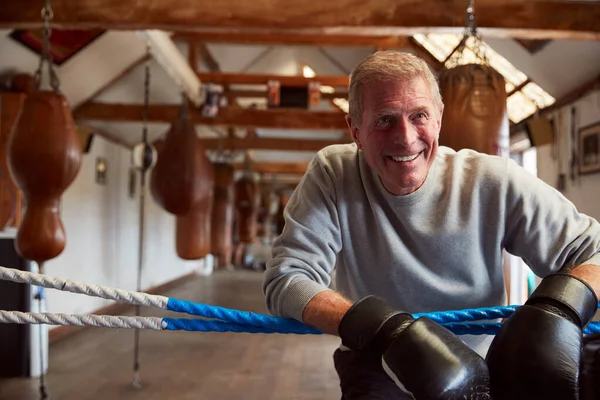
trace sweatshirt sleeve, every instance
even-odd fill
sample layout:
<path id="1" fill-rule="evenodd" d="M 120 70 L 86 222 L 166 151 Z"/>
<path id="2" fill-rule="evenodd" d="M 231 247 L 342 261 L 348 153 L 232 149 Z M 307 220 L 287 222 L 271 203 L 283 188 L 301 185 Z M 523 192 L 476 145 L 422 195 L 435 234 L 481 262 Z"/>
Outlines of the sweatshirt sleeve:
<path id="1" fill-rule="evenodd" d="M 271 259 L 267 262 L 263 285 L 263 290 L 266 297 L 266 305 L 269 312 L 274 315 L 302 320 L 303 311 L 307 303 L 318 293 L 328 289 L 331 282 L 330 275 L 335 265 L 336 256 L 341 248 L 340 226 L 336 207 L 334 182 L 331 176 L 332 172 L 328 167 L 323 152 L 319 152 L 310 163 L 305 174 L 289 200 L 283 213 L 285 224 L 283 231 L 273 244 Z"/>
<path id="2" fill-rule="evenodd" d="M 522 258 L 535 274 L 541 277 L 584 264 L 600 265 L 600 225 L 597 220 L 578 211 L 572 202 L 567 199 L 563 194 L 517 165 L 514 161 L 508 159 L 507 174 L 507 182 L 505 247 L 508 252 Z"/>

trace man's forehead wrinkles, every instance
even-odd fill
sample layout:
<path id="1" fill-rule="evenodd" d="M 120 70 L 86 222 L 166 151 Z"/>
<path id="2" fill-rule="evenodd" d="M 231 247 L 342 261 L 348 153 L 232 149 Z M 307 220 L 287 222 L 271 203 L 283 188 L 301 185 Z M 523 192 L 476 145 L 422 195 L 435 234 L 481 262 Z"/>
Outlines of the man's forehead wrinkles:
<path id="1" fill-rule="evenodd" d="M 407 112 L 412 112 L 419 111 L 428 110 L 432 107 L 424 104 L 416 104 L 411 106 L 403 107 L 393 107 L 387 106 L 379 108 L 376 111 L 377 114 L 401 114 Z"/>

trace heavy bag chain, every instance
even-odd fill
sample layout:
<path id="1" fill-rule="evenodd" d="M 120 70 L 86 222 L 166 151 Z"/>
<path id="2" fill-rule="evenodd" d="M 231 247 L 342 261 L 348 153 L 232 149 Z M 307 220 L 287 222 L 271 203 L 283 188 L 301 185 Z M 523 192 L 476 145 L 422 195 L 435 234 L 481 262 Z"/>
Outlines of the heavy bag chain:
<path id="1" fill-rule="evenodd" d="M 465 26 L 462 39 L 456 47 L 447 58 L 448 67 L 455 66 L 461 64 L 460 62 L 464 55 L 463 53 L 469 39 L 473 38 L 471 49 L 476 56 L 481 59 L 484 65 L 489 65 L 489 60 L 485 48 L 482 44 L 483 42 L 481 36 L 478 32 L 476 26 L 476 21 L 474 3 L 475 0 L 467 0 L 467 6 L 465 14 Z"/>
<path id="2" fill-rule="evenodd" d="M 42 80 L 42 71 L 45 63 L 46 63 L 50 85 L 54 93 L 59 93 L 60 87 L 60 82 L 53 65 L 53 59 L 51 55 L 50 43 L 50 39 L 52 32 L 50 24 L 53 19 L 54 13 L 49 0 L 45 0 L 45 6 L 40 10 L 44 25 L 42 32 L 42 53 L 41 51 L 38 67 L 33 76 L 35 89 L 40 91 Z M 43 333 L 41 327 L 38 331 L 39 345 L 39 354 L 40 372 L 39 389 L 40 399 L 44 400 L 49 398 L 45 380 L 45 365 L 47 364 L 43 345 Z M 40 313 L 42 309 L 42 302 L 44 298 L 44 293 L 42 288 L 38 286 L 38 290 L 34 298 L 38 302 Z M 42 274 L 42 265 L 39 263 L 39 270 Z"/>
<path id="3" fill-rule="evenodd" d="M 155 156 L 152 148 L 148 142 L 149 98 L 151 74 L 150 70 L 151 54 L 149 44 L 145 49 L 148 56 L 145 66 L 144 85 L 144 106 L 142 111 L 143 117 L 142 140 L 143 151 L 140 169 L 139 219 L 138 246 L 138 263 L 136 285 L 138 291 L 141 291 L 142 270 L 144 261 L 144 247 L 145 239 L 144 235 L 145 229 L 145 197 L 147 172 L 154 163 Z M 140 336 L 139 329 L 135 329 L 134 334 L 133 386 L 135 389 L 142 389 L 142 384 L 139 370 L 140 368 L 139 356 Z M 140 317 L 140 306 L 136 304 L 135 311 L 135 315 Z"/>
<path id="4" fill-rule="evenodd" d="M 60 81 L 53 66 L 53 59 L 50 52 L 50 39 L 52 31 L 50 27 L 50 24 L 53 19 L 54 14 L 49 0 L 46 0 L 44 8 L 40 11 L 44 22 L 44 26 L 42 34 L 43 42 L 43 48 L 40 57 L 38 68 L 34 74 L 34 80 L 36 88 L 39 89 L 41 85 L 42 77 L 42 70 L 45 62 L 47 65 L 49 78 L 51 87 L 55 93 L 59 92 Z"/>

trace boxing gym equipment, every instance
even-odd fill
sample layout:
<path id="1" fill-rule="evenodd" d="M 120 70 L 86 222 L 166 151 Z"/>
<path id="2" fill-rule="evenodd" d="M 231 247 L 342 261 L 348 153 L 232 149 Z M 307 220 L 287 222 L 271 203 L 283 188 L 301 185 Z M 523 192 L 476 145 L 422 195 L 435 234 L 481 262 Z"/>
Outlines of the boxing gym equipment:
<path id="1" fill-rule="evenodd" d="M 484 153 L 495 155 L 503 155 L 508 149 L 509 123 L 506 105 L 507 95 L 505 89 L 505 81 L 501 74 L 488 65 L 472 64 L 466 64 L 443 70 L 439 76 L 441 94 L 445 105 L 439 141 L 440 145 L 447 146 L 457 151 L 463 149 L 471 149 Z"/>
<path id="2" fill-rule="evenodd" d="M 213 164 L 215 183 L 211 230 L 211 252 L 217 259 L 218 267 L 225 267 L 232 264 L 233 241 L 232 237 L 233 231 L 233 224 L 235 211 L 234 206 L 235 196 L 234 169 L 227 163 L 218 162 Z"/>
<path id="3" fill-rule="evenodd" d="M 583 348 L 580 371 L 580 400 L 595 400 L 600 398 L 600 334 L 596 334 L 583 337 Z"/>
<path id="4" fill-rule="evenodd" d="M 64 250 L 66 243 L 66 234 L 60 216 L 61 196 L 74 180 L 78 173 L 82 162 L 82 147 L 66 97 L 60 91 L 60 83 L 52 62 L 50 47 L 50 24 L 54 14 L 48 0 L 41 12 L 45 27 L 42 32 L 43 46 L 38 67 L 34 75 L 33 81 L 23 78 L 17 79 L 16 85 L 26 92 L 26 97 L 21 108 L 20 114 L 10 135 L 7 148 L 7 161 L 11 176 L 23 195 L 25 207 L 23 218 L 19 225 L 15 243 L 15 247 L 19 255 L 25 259 L 36 262 L 39 271 L 43 273 L 44 262 L 58 256 Z M 45 346 L 45 328 L 39 327 L 37 344 L 40 356 L 40 395 L 43 400 L 47 398 L 45 382 L 46 355 L 44 350 Z M 42 90 L 42 72 L 47 65 L 48 79 L 51 90 Z M 43 310 L 43 292 L 40 287 L 35 296 L 39 311 Z"/>
<path id="5" fill-rule="evenodd" d="M 444 110 L 439 140 L 439 144 L 456 150 L 471 149 L 488 154 L 504 156 L 508 156 L 510 129 L 507 108 L 507 96 L 504 77 L 500 73 L 490 66 L 479 34 L 476 27 L 473 1 L 468 1 L 466 12 L 466 23 L 462 38 L 458 45 L 447 58 L 446 66 L 454 65 L 442 70 L 439 77 L 440 92 L 444 103 Z M 463 53 L 468 42 L 472 42 L 473 50 L 482 62 L 481 64 L 471 63 L 465 63 Z"/>
<path id="6" fill-rule="evenodd" d="M 237 228 L 238 238 L 241 243 L 251 243 L 255 240 L 257 231 L 257 221 L 260 204 L 261 196 L 259 183 L 250 174 L 246 174 L 235 182 L 235 197 L 237 213 Z"/>
<path id="7" fill-rule="evenodd" d="M 214 171 L 212 165 L 206 156 L 204 148 L 198 140 L 196 143 L 196 156 L 203 174 L 195 185 L 200 188 L 199 192 L 203 194 L 199 199 L 186 214 L 176 216 L 176 250 L 179 257 L 185 260 L 195 260 L 200 259 L 211 253 L 211 233 L 212 215 L 214 199 Z"/>
<path id="8" fill-rule="evenodd" d="M 263 237 L 270 241 L 273 233 L 272 228 L 273 220 L 278 211 L 279 205 L 279 198 L 273 190 L 271 185 L 267 184 L 262 186 L 261 199 L 261 204 L 258 217 L 261 223 L 260 228 L 257 233 L 259 237 Z"/>
<path id="9" fill-rule="evenodd" d="M 176 226 L 175 245 L 178 256 L 185 260 L 196 260 L 204 257 L 211 252 L 211 218 L 213 206 L 214 180 L 214 173 L 212 165 L 206 156 L 204 148 L 198 138 L 192 121 L 189 116 L 188 100 L 183 97 L 180 115 L 173 123 L 165 138 L 154 142 L 157 150 L 157 160 L 151 175 L 151 189 L 154 200 L 163 208 L 176 216 Z"/>
<path id="10" fill-rule="evenodd" d="M 292 319 L 265 315 L 161 296 L 84 283 L 41 274 L 26 272 L 10 268 L 0 267 L 0 280 L 23 283 L 101 298 L 114 301 L 192 315 L 200 318 L 181 318 L 139 317 L 18 312 L 12 311 L 0 311 L 0 323 L 23 324 L 41 324 L 85 326 L 124 329 L 147 329 L 164 331 L 175 330 L 184 330 L 194 332 L 234 332 L 296 334 L 321 334 L 323 333 Z M 400 317 L 412 325 L 427 328 L 433 321 L 456 335 L 495 335 L 504 325 L 500 322 L 475 322 L 481 320 L 485 321 L 511 317 L 520 306 L 497 307 L 420 313 Z M 589 388 L 599 381 L 598 370 L 598 334 L 600 334 L 600 323 L 588 323 L 583 334 L 590 335 L 586 342 L 586 350 L 595 360 L 590 361 L 590 357 L 584 357 L 586 373 L 582 375 L 582 388 Z M 363 320 L 374 329 L 380 326 L 394 326 L 363 306 L 366 316 Z M 417 324 L 410 319 L 431 321 Z M 392 321 L 397 313 L 391 312 L 388 320 Z M 408 346 L 403 350 L 415 352 L 415 348 Z M 592 384 L 583 380 L 589 378 L 593 372 Z M 380 337 L 385 337 L 389 332 L 383 329 Z M 412 333 L 406 333 L 405 337 L 411 337 Z M 592 400 L 588 396 L 580 400 Z M 379 311 L 386 311 L 383 306 Z M 446 333 L 437 335 L 443 337 Z"/>
<path id="11" fill-rule="evenodd" d="M 66 98 L 58 92 L 58 86 L 54 86 L 54 91 L 35 91 L 27 95 L 22 108 L 20 117 L 9 140 L 8 149 L 8 162 L 11 174 L 23 194 L 27 206 L 18 233 L 16 243 L 17 249 L 22 257 L 36 262 L 42 269 L 44 262 L 57 256 L 63 251 L 66 243 L 66 234 L 59 214 L 61 196 L 75 178 L 79 170 L 82 159 L 81 146 Z"/>
<path id="12" fill-rule="evenodd" d="M 205 161 L 198 156 L 197 147 L 201 146 L 192 121 L 190 120 L 187 100 L 183 97 L 179 118 L 173 122 L 170 129 L 166 135 L 159 151 L 156 164 L 152 170 L 150 182 L 152 196 L 159 205 L 169 213 L 180 216 L 187 214 L 199 202 L 206 196 L 206 188 L 204 181 L 207 177 Z"/>
<path id="13" fill-rule="evenodd" d="M 45 323 L 66 326 L 70 325 L 99 327 L 138 328 L 140 324 L 148 325 L 142 328 L 161 330 L 172 330 L 262 333 L 308 334 L 323 334 L 323 333 L 296 320 L 200 303 L 195 303 L 185 300 L 92 284 L 0 266 L 0 280 L 28 284 L 130 304 L 144 306 L 206 318 L 200 319 L 111 316 L 79 314 L 25 313 L 0 310 L 0 323 Z M 514 314 L 521 306 L 514 305 L 458 310 L 451 310 L 410 314 L 415 319 L 427 318 L 457 335 L 495 335 L 503 327 L 503 322 L 475 322 L 506 318 Z M 590 322 L 582 332 L 594 339 L 600 332 L 600 322 Z M 377 325 L 377 318 L 368 317 L 370 321 Z M 156 325 L 156 318 L 163 321 Z M 145 323 L 146 318 L 153 322 Z"/>
<path id="14" fill-rule="evenodd" d="M 291 194 L 286 191 L 281 191 L 279 194 L 279 202 L 278 211 L 275 217 L 276 221 L 276 234 L 279 235 L 283 231 L 285 224 L 284 211 L 287 204 L 290 198 Z"/>
<path id="15" fill-rule="evenodd" d="M 353 304 L 343 317 L 339 326 L 339 334 L 344 345 L 351 349 L 380 355 L 386 372 L 404 392 L 411 393 L 417 400 L 436 400 L 464 398 L 483 400 L 489 398 L 489 373 L 484 359 L 448 330 L 425 316 L 418 319 L 409 314 L 394 310 L 381 299 L 375 296 L 368 296 Z"/>
<path id="16" fill-rule="evenodd" d="M 0 93 L 0 228 L 13 227 L 18 227 L 22 219 L 22 209 L 23 197 L 12 177 L 9 169 L 7 157 L 7 150 L 9 138 L 22 106 L 26 97 L 26 92 L 20 91 L 16 92 L 4 92 Z"/>
<path id="17" fill-rule="evenodd" d="M 545 277 L 523 306 L 516 310 L 496 335 L 491 345 L 486 358 L 490 370 L 491 380 L 491 395 L 496 400 L 538 400 L 554 398 L 563 400 L 578 399 L 583 330 L 590 322 L 597 310 L 598 300 L 592 288 L 585 282 L 573 276 L 565 274 L 556 274 Z"/>

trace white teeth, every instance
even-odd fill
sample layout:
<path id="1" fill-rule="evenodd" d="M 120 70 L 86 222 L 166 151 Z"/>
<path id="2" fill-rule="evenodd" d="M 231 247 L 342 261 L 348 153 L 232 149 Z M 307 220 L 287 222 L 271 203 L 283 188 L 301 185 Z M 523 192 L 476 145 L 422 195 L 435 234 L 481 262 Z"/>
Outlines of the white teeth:
<path id="1" fill-rule="evenodd" d="M 401 162 L 405 162 L 414 160 L 419 154 L 419 153 L 409 156 L 401 157 L 391 157 L 394 161 Z"/>

